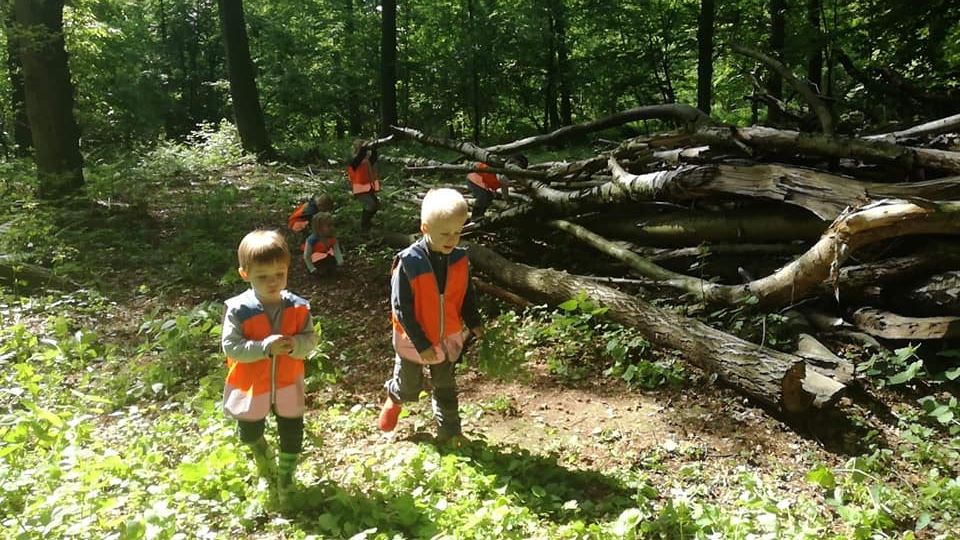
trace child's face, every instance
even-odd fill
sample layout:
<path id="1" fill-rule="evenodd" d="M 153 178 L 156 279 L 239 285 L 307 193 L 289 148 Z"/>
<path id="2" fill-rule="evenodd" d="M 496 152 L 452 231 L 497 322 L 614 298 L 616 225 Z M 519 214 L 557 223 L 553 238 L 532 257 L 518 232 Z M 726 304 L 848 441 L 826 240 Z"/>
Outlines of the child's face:
<path id="1" fill-rule="evenodd" d="M 286 288 L 288 275 L 288 263 L 283 261 L 277 261 L 269 263 L 251 264 L 249 268 L 239 268 L 239 273 L 244 281 L 250 283 L 257 296 L 262 302 L 269 303 L 279 302 L 282 290 Z"/>
<path id="2" fill-rule="evenodd" d="M 445 254 L 449 254 L 458 245 L 463 227 L 467 218 L 467 214 L 462 214 L 434 220 L 433 222 L 421 224 L 421 232 L 425 235 L 428 245 L 431 250 Z"/>

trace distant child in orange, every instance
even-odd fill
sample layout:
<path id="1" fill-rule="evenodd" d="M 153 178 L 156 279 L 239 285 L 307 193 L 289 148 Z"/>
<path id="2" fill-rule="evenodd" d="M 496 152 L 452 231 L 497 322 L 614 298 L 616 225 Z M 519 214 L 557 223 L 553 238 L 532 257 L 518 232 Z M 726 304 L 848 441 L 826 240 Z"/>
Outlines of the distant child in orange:
<path id="1" fill-rule="evenodd" d="M 467 251 L 457 246 L 468 215 L 467 203 L 457 191 L 447 188 L 430 190 L 421 204 L 421 231 L 424 237 L 399 253 L 395 259 L 391 282 L 391 301 L 393 328 L 393 344 L 396 353 L 392 377 L 384 384 L 387 394 L 378 421 L 380 429 L 387 432 L 395 429 L 404 401 L 416 401 L 423 386 L 423 366 L 428 365 L 431 375 L 433 409 L 438 426 L 438 443 L 461 438 L 461 425 L 454 368 L 463 348 L 465 339 L 471 332 L 479 337 L 482 331 L 476 296 L 470 280 Z"/>
<path id="2" fill-rule="evenodd" d="M 312 275 L 321 276 L 326 276 L 335 272 L 337 267 L 343 264 L 343 257 L 340 246 L 334 234 L 333 225 L 333 216 L 326 212 L 321 212 L 314 215 L 311 224 L 311 232 L 303 246 L 303 260 L 308 272 Z"/>
<path id="3" fill-rule="evenodd" d="M 294 473 L 302 445 L 304 429 L 304 359 L 316 346 L 318 340 L 312 324 L 309 305 L 306 300 L 286 290 L 288 271 L 291 255 L 284 237 L 276 231 L 257 230 L 245 235 L 238 248 L 239 274 L 252 288 L 227 300 L 221 340 L 223 350 L 227 357 L 228 370 L 223 397 L 223 407 L 227 416 L 237 420 L 240 440 L 250 447 L 259 473 L 276 491 L 282 506 L 289 502 L 294 486 Z M 265 421 L 271 410 L 276 418 L 280 450 L 279 463 L 274 461 L 273 454 L 264 437 Z"/>
<path id="4" fill-rule="evenodd" d="M 301 202 L 295 209 L 288 218 L 288 228 L 295 232 L 307 231 L 310 226 L 313 216 L 319 212 L 332 212 L 333 208 L 333 200 L 331 196 L 325 193 L 317 193 L 308 199 Z"/>
<path id="5" fill-rule="evenodd" d="M 481 172 L 472 172 L 467 175 L 469 189 L 474 197 L 474 203 L 471 215 L 471 220 L 476 221 L 483 217 L 498 190 L 500 191 L 504 199 L 509 199 L 509 192 L 510 180 L 505 175 Z M 526 156 L 518 153 L 508 159 L 507 163 L 518 166 L 524 169 L 529 165 Z M 488 168 L 487 164 L 479 163 L 477 168 L 484 169 Z"/>
<path id="6" fill-rule="evenodd" d="M 366 147 L 364 141 L 359 139 L 354 142 L 354 155 L 348 164 L 347 171 L 354 197 L 360 201 L 363 207 L 360 226 L 361 230 L 368 231 L 372 225 L 372 219 L 379 209 L 380 205 L 377 194 L 380 190 L 380 182 L 378 173 L 375 167 L 378 156 L 376 150 Z"/>

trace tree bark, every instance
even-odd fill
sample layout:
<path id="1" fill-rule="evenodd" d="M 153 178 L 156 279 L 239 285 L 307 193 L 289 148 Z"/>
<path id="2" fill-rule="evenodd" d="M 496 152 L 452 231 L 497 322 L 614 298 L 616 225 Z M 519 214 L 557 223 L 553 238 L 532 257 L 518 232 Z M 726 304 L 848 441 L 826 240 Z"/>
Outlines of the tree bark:
<path id="1" fill-rule="evenodd" d="M 667 270 L 579 226 L 564 222 L 553 223 L 589 243 L 594 247 L 622 261 L 640 275 L 654 279 L 666 285 L 694 295 L 705 302 L 732 305 L 754 296 L 762 307 L 774 307 L 787 305 L 803 298 L 825 280 L 832 278 L 836 288 L 841 265 L 858 248 L 877 241 L 900 236 L 920 234 L 947 234 L 960 235 L 960 203 L 947 203 L 918 205 L 911 203 L 881 201 L 841 215 L 830 227 L 817 243 L 802 255 L 773 274 L 741 285 L 721 285 Z"/>
<path id="2" fill-rule="evenodd" d="M 810 40 L 812 44 L 811 49 L 808 54 L 807 73 L 807 78 L 814 90 L 822 96 L 825 92 L 822 86 L 823 62 L 823 44 L 822 39 L 823 33 L 821 29 L 821 13 L 822 5 L 821 0 L 807 0 L 807 22 L 811 35 Z"/>
<path id="3" fill-rule="evenodd" d="M 786 26 L 786 14 L 787 4 L 786 0 L 770 0 L 769 8 L 771 28 L 770 26 L 769 49 L 780 62 L 784 57 L 784 53 Z M 767 64 L 771 70 L 767 76 L 767 93 L 777 100 L 782 101 L 782 75 L 771 64 Z M 777 108 L 768 108 L 768 122 L 773 125 L 778 125 L 781 121 Z"/>
<path id="4" fill-rule="evenodd" d="M 936 339 L 947 339 L 960 337 L 960 317 L 951 316 L 918 318 L 904 317 L 894 313 L 869 307 L 859 309 L 853 313 L 852 318 L 855 325 L 868 334 L 886 339 L 911 340 Z"/>
<path id="5" fill-rule="evenodd" d="M 714 0 L 701 0 L 697 34 L 698 52 L 697 108 L 708 116 L 711 112 L 713 65 L 713 49 L 715 6 Z"/>
<path id="6" fill-rule="evenodd" d="M 814 407 L 830 407 L 842 394 L 845 388 L 842 384 L 807 369 L 802 358 L 761 347 L 714 329 L 704 324 L 655 307 L 635 297 L 606 286 L 550 269 L 537 269 L 521 264 L 511 262 L 485 247 L 472 244 L 469 254 L 473 265 L 488 275 L 531 298 L 553 304 L 559 304 L 582 293 L 609 309 L 606 315 L 616 322 L 635 328 L 654 345 L 678 351 L 685 360 L 716 374 L 723 381 L 763 404 L 785 411 L 798 412 Z"/>
<path id="7" fill-rule="evenodd" d="M 866 140 L 880 140 L 893 144 L 897 144 L 904 139 L 952 132 L 960 130 L 960 114 L 956 114 L 948 117 L 928 122 L 904 130 L 861 137 Z"/>
<path id="8" fill-rule="evenodd" d="M 910 285 L 904 296 L 904 301 L 909 307 L 912 312 L 927 315 L 949 315 L 960 316 L 960 271 L 951 271 L 927 277 Z M 958 265 L 955 259 L 953 267 Z"/>
<path id="9" fill-rule="evenodd" d="M 960 153 L 933 149 L 900 146 L 877 140 L 868 140 L 846 137 L 803 134 L 795 131 L 781 130 L 762 127 L 752 127 L 728 129 L 704 127 L 688 137 L 693 142 L 743 150 L 790 155 L 821 156 L 831 158 L 853 158 L 869 163 L 896 165 L 907 172 L 921 166 L 960 175 Z"/>
<path id="10" fill-rule="evenodd" d="M 381 96 L 381 135 L 387 135 L 392 127 L 398 123 L 396 86 L 397 82 L 397 0 L 383 0 L 382 5 L 381 54 L 380 78 Z"/>
<path id="11" fill-rule="evenodd" d="M 74 96 L 63 35 L 63 0 L 15 0 L 15 17 L 22 64 L 28 118 L 32 131 L 32 139 L 39 183 L 38 196 L 45 198 L 55 198 L 78 191 L 84 185 L 82 156 L 79 147 L 79 130 L 73 114 Z"/>
<path id="12" fill-rule="evenodd" d="M 7 44 L 7 70 L 10 83 L 10 105 L 13 118 L 13 141 L 15 145 L 15 155 L 22 157 L 29 155 L 32 144 L 32 135 L 25 103 L 26 99 L 20 54 L 16 34 L 14 11 L 10 10 L 7 15 L 5 29 Z"/>
<path id="13" fill-rule="evenodd" d="M 219 16 L 222 33 L 234 113 L 242 146 L 246 151 L 256 153 L 261 159 L 271 159 L 273 152 L 267 133 L 259 98 L 255 75 L 255 70 L 250 54 L 242 0 L 218 0 Z"/>

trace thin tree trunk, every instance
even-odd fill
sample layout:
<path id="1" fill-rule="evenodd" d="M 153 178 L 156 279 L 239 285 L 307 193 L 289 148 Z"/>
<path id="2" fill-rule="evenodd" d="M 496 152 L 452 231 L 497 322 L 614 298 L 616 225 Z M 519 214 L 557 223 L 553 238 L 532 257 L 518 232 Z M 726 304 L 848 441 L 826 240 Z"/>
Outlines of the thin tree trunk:
<path id="1" fill-rule="evenodd" d="M 381 56 L 380 82 L 381 92 L 381 136 L 389 133 L 391 126 L 398 124 L 397 111 L 397 95 L 396 91 L 397 81 L 397 0 L 386 0 L 382 1 Z"/>
<path id="2" fill-rule="evenodd" d="M 567 15 L 564 0 L 554 0 L 554 29 L 557 59 L 557 71 L 559 82 L 559 92 L 560 96 L 559 113 L 560 127 L 572 125 L 572 71 L 569 58 L 566 30 L 567 22 Z"/>
<path id="3" fill-rule="evenodd" d="M 32 144 L 32 135 L 26 111 L 24 85 L 21 60 L 16 37 L 14 15 L 12 9 L 8 14 L 6 23 L 7 53 L 7 67 L 11 90 L 10 97 L 10 105 L 13 118 L 13 130 L 15 149 L 15 155 L 22 157 L 29 155 Z"/>
<path id="4" fill-rule="evenodd" d="M 354 0 L 345 0 L 346 10 L 344 20 L 345 41 L 344 46 L 346 51 L 347 67 L 345 79 L 348 121 L 348 130 L 351 135 L 358 136 L 362 134 L 362 121 L 360 109 L 360 98 L 357 88 L 357 72 L 365 64 L 359 60 L 357 52 L 356 34 L 354 20 Z"/>
<path id="5" fill-rule="evenodd" d="M 711 110 L 712 94 L 713 60 L 713 49 L 715 6 L 714 0 L 701 0 L 697 34 L 698 46 L 698 61 L 697 106 L 704 114 L 709 115 Z"/>
<path id="6" fill-rule="evenodd" d="M 769 9 L 771 27 L 769 43 L 769 48 L 776 59 L 782 62 L 784 57 L 786 18 L 787 0 L 770 0 Z M 769 71 L 766 85 L 768 94 L 778 100 L 782 101 L 783 97 L 781 76 L 775 70 Z M 768 122 L 773 125 L 779 125 L 781 121 L 779 110 L 773 107 L 768 107 Z"/>
<path id="7" fill-rule="evenodd" d="M 470 43 L 470 98 L 471 110 L 470 114 L 472 125 L 472 139 L 475 144 L 480 144 L 482 120 L 481 107 L 480 77 L 479 68 L 478 47 L 476 43 Z M 479 23 L 475 20 L 477 16 L 476 9 L 475 0 L 467 0 L 467 6 L 468 28 L 472 29 L 477 27 Z"/>
<path id="8" fill-rule="evenodd" d="M 698 321 L 682 317 L 671 311 L 658 309 L 634 296 L 594 282 L 554 270 L 534 268 L 509 261 L 483 246 L 471 245 L 470 258 L 475 267 L 528 297 L 554 304 L 558 304 L 583 293 L 609 309 L 607 316 L 619 323 L 635 328 L 655 345 L 678 351 L 685 360 L 717 374 L 720 379 L 762 403 L 787 411 L 800 412 L 815 406 L 830 407 L 842 394 L 845 388 L 842 384 L 807 369 L 802 358 L 761 347 L 712 328 Z"/>
<path id="9" fill-rule="evenodd" d="M 807 9 L 807 22 L 812 36 L 810 40 L 812 43 L 808 58 L 807 71 L 807 79 L 814 88 L 817 93 L 824 95 L 825 91 L 822 86 L 823 64 L 823 46 L 822 39 L 823 33 L 821 27 L 821 13 L 822 5 L 821 0 L 808 0 Z"/>
<path id="10" fill-rule="evenodd" d="M 218 0 L 220 20 L 227 63 L 233 108 L 242 145 L 245 150 L 256 153 L 260 158 L 270 158 L 273 153 L 268 137 L 259 98 L 255 76 L 255 70 L 250 54 L 242 0 Z"/>
<path id="11" fill-rule="evenodd" d="M 15 0 L 15 18 L 22 64 L 27 112 L 30 124 L 39 184 L 38 194 L 45 198 L 54 198 L 79 190 L 84 183 L 82 157 L 79 147 L 79 131 L 73 114 L 74 96 L 63 35 L 63 0 Z"/>

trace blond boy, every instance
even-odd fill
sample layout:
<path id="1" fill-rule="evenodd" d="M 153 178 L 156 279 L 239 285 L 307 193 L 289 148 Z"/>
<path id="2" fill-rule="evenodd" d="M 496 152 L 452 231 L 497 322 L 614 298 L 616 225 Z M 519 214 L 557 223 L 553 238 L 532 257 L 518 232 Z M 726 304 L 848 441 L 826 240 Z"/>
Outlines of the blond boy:
<path id="1" fill-rule="evenodd" d="M 478 336 L 482 334 L 481 320 L 476 303 L 476 295 L 471 284 L 466 250 L 457 246 L 468 215 L 468 207 L 463 197 L 452 188 L 430 190 L 423 200 L 421 210 L 421 230 L 423 237 L 398 254 L 395 260 L 391 283 L 391 300 L 393 327 L 393 344 L 396 353 L 392 377 L 384 384 L 387 394 L 378 421 L 381 431 L 392 431 L 396 426 L 404 401 L 416 400 L 423 385 L 423 365 L 428 366 L 431 373 L 432 398 L 434 414 L 438 425 L 438 441 L 443 442 L 462 436 L 457 391 L 453 366 L 461 354 L 465 337 L 471 332 Z"/>

